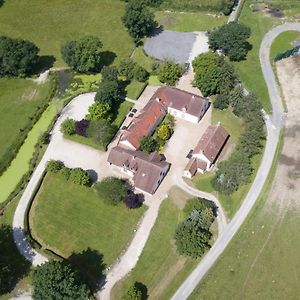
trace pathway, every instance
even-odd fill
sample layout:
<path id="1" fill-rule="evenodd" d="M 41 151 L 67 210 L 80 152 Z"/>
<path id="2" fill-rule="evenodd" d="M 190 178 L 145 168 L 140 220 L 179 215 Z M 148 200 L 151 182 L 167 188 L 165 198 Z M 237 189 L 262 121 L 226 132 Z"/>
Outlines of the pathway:
<path id="1" fill-rule="evenodd" d="M 265 81 L 267 85 L 272 107 L 272 117 L 266 117 L 267 139 L 264 153 L 260 167 L 249 191 L 240 208 L 235 215 L 231 222 L 227 225 L 210 250 L 173 296 L 171 300 L 182 300 L 187 299 L 192 292 L 223 252 L 233 237 L 245 220 L 258 198 L 270 171 L 277 146 L 281 129 L 283 125 L 283 110 L 280 91 L 275 78 L 270 61 L 269 54 L 271 45 L 273 41 L 280 33 L 291 30 L 295 30 L 300 31 L 300 23 L 287 23 L 274 28 L 265 35 L 262 41 L 259 54 L 261 65 Z"/>

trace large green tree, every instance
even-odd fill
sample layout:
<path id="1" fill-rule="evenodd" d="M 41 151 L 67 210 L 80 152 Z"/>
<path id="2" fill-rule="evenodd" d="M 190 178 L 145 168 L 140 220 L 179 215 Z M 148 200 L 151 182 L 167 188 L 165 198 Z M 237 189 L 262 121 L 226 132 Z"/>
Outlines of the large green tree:
<path id="1" fill-rule="evenodd" d="M 23 77 L 31 73 L 38 62 L 39 58 L 38 57 L 39 48 L 33 43 L 22 39 L 14 39 L 3 36 L 0 36 L 0 76 L 18 76 Z"/>
<path id="2" fill-rule="evenodd" d="M 122 19 L 123 23 L 127 29 L 129 34 L 133 39 L 135 43 L 138 43 L 142 37 L 146 36 L 156 25 L 156 23 L 154 19 L 154 15 L 147 6 L 147 2 L 143 0 L 130 0 L 126 6 L 125 13 Z"/>
<path id="3" fill-rule="evenodd" d="M 99 38 L 94 36 L 87 36 L 77 40 L 67 42 L 62 46 L 61 50 L 62 56 L 65 62 L 76 71 L 85 73 L 92 71 L 99 71 L 101 64 L 101 50 L 103 45 Z"/>
<path id="4" fill-rule="evenodd" d="M 114 107 L 116 103 L 118 103 L 120 99 L 120 95 L 119 86 L 117 81 L 109 81 L 105 80 L 100 83 L 99 88 L 97 92 L 95 97 L 95 101 L 102 103 L 108 103 L 112 108 Z"/>
<path id="5" fill-rule="evenodd" d="M 157 74 L 160 81 L 169 85 L 174 85 L 178 80 L 181 76 L 184 70 L 182 66 L 169 61 L 165 61 L 157 70 Z"/>
<path id="6" fill-rule="evenodd" d="M 247 40 L 250 36 L 251 32 L 250 28 L 245 25 L 241 23 L 235 22 L 231 22 L 224 25 L 212 31 L 209 35 L 209 47 L 214 50 L 221 50 L 233 61 L 239 61 L 246 58 L 247 52 L 252 48 Z"/>
<path id="7" fill-rule="evenodd" d="M 66 261 L 58 262 L 60 261 L 51 261 L 43 264 L 37 267 L 33 272 L 32 278 L 33 288 L 34 286 L 33 295 L 33 299 L 39 300 L 48 299 L 89 299 L 91 294 L 89 289 L 85 283 L 82 280 L 79 273 L 73 269 Z"/>

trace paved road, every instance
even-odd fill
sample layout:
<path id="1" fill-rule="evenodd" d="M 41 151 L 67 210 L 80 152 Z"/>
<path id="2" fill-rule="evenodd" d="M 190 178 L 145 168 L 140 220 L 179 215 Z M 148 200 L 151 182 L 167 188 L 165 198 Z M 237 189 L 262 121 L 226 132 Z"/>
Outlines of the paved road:
<path id="1" fill-rule="evenodd" d="M 237 0 L 235 6 L 234 6 L 232 11 L 230 15 L 229 16 L 227 23 L 231 22 L 236 21 L 238 16 L 237 17 L 237 13 L 239 10 L 241 5 L 243 5 L 243 0 Z"/>
<path id="2" fill-rule="evenodd" d="M 280 132 L 283 125 L 283 110 L 279 87 L 278 86 L 272 68 L 269 57 L 270 47 L 274 39 L 281 33 L 285 31 L 292 30 L 300 31 L 300 23 L 288 23 L 279 26 L 273 29 L 266 34 L 261 44 L 259 55 L 265 81 L 267 85 L 272 107 L 272 113 L 271 117 L 266 116 L 267 140 L 265 150 L 260 167 L 253 183 L 248 193 L 241 206 L 230 223 L 226 227 L 218 238 L 213 246 L 195 269 L 172 297 L 172 300 L 183 300 L 188 298 L 189 296 L 222 253 L 233 237 L 245 220 L 255 203 L 264 185 L 271 167 L 276 150 Z"/>

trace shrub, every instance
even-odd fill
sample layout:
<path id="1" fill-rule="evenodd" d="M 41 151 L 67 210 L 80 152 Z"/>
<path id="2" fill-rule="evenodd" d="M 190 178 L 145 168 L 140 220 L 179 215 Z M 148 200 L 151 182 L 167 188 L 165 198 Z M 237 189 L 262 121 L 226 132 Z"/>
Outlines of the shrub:
<path id="1" fill-rule="evenodd" d="M 158 144 L 156 140 L 152 137 L 143 136 L 140 142 L 140 150 L 144 152 L 150 153 L 156 151 L 158 147 Z"/>
<path id="2" fill-rule="evenodd" d="M 61 49 L 62 56 L 65 62 L 76 71 L 85 73 L 92 71 L 99 71 L 101 64 L 101 56 L 100 51 L 103 45 L 101 41 L 97 37 L 93 36 L 87 36 L 78 40 L 66 42 Z"/>
<path id="3" fill-rule="evenodd" d="M 31 73 L 38 62 L 38 54 L 39 50 L 37 46 L 33 43 L 29 41 L 23 40 L 19 38 L 15 39 L 3 36 L 0 36 L 0 76 L 19 76 L 23 77 Z"/>
<path id="4" fill-rule="evenodd" d="M 160 138 L 164 141 L 168 140 L 171 136 L 171 133 L 168 126 L 166 124 L 162 124 L 158 130 L 157 134 L 159 138 Z"/>
<path id="5" fill-rule="evenodd" d="M 99 86 L 99 88 L 97 92 L 95 97 L 95 101 L 102 103 L 107 103 L 112 107 L 120 100 L 120 96 L 118 82 L 116 81 L 102 81 Z"/>
<path id="6" fill-rule="evenodd" d="M 69 118 L 65 120 L 61 125 L 61 132 L 66 135 L 72 135 L 76 132 L 75 127 L 75 122 L 76 124 L 75 120 Z"/>
<path id="7" fill-rule="evenodd" d="M 184 70 L 182 66 L 179 65 L 172 62 L 167 61 L 160 65 L 160 66 L 157 70 L 157 74 L 160 81 L 169 85 L 173 85 L 176 83 L 183 73 Z"/>
<path id="8" fill-rule="evenodd" d="M 139 289 L 136 282 L 127 290 L 127 291 L 121 298 L 121 300 L 142 300 L 143 298 L 142 292 Z"/>
<path id="9" fill-rule="evenodd" d="M 95 184 L 95 188 L 101 198 L 109 204 L 114 205 L 116 205 L 121 202 L 125 200 L 127 195 L 127 189 L 126 185 L 124 181 L 118 178 L 114 177 L 106 177 L 108 178 L 104 178 L 101 182 Z"/>
<path id="10" fill-rule="evenodd" d="M 111 111 L 111 106 L 109 103 L 103 102 L 104 103 L 100 102 L 101 103 L 95 102 L 97 103 L 93 103 L 90 107 L 89 105 L 88 112 L 89 112 L 86 117 L 87 120 L 94 121 L 102 119 L 106 119 L 109 120 L 109 118 Z"/>
<path id="11" fill-rule="evenodd" d="M 76 271 L 72 268 L 70 264 L 65 261 L 49 261 L 39 266 L 34 270 L 32 275 L 33 291 L 33 299 L 89 299 L 91 293 L 87 286 L 83 281 L 78 271 Z"/>
<path id="12" fill-rule="evenodd" d="M 141 205 L 139 198 L 139 195 L 136 194 L 132 192 L 129 192 L 126 197 L 124 201 L 126 205 L 126 207 L 130 209 L 134 209 L 140 207 Z"/>
<path id="13" fill-rule="evenodd" d="M 75 131 L 77 135 L 83 136 L 87 136 L 87 129 L 89 125 L 90 122 L 88 120 L 82 119 L 81 121 L 77 121 L 75 124 Z"/>
<path id="14" fill-rule="evenodd" d="M 58 160 L 49 160 L 46 165 L 46 171 L 53 173 L 58 173 L 64 166 L 63 162 L 62 162 Z"/>
<path id="15" fill-rule="evenodd" d="M 67 167 L 63 166 L 61 170 L 60 171 L 60 172 L 66 180 L 69 180 L 71 172 L 71 169 Z"/>
<path id="16" fill-rule="evenodd" d="M 84 170 L 80 168 L 73 168 L 75 169 L 71 169 L 70 173 L 69 180 L 78 185 L 87 185 L 90 183 L 90 179 L 87 171 Z"/>
<path id="17" fill-rule="evenodd" d="M 132 59 L 125 59 L 123 60 L 122 60 L 119 66 L 119 68 L 118 70 L 120 75 L 125 77 L 128 80 L 132 80 L 134 77 L 134 71 L 136 64 Z"/>
<path id="18" fill-rule="evenodd" d="M 133 70 L 134 75 L 134 79 L 140 82 L 145 82 L 149 77 L 149 72 L 148 74 L 147 70 L 140 66 L 136 64 Z"/>
<path id="19" fill-rule="evenodd" d="M 204 209 L 209 208 L 213 209 L 215 208 L 215 204 L 213 202 L 203 198 L 192 198 L 188 200 L 185 205 L 183 211 L 186 216 L 188 216 L 190 215 L 192 211 L 197 210 L 200 214 Z"/>
<path id="20" fill-rule="evenodd" d="M 228 108 L 229 104 L 229 95 L 222 94 L 218 94 L 215 99 L 213 103 L 214 108 L 222 110 Z"/>
<path id="21" fill-rule="evenodd" d="M 118 81 L 118 69 L 114 66 L 104 66 L 101 71 L 102 79 L 102 81 Z"/>

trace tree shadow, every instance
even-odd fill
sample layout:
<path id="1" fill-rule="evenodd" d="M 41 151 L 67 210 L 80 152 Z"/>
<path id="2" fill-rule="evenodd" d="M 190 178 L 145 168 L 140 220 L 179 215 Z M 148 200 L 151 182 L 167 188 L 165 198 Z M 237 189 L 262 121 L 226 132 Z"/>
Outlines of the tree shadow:
<path id="1" fill-rule="evenodd" d="M 4 0 L 0 0 L 0 7 L 3 5 L 5 1 Z"/>
<path id="2" fill-rule="evenodd" d="M 39 58 L 38 62 L 35 66 L 32 71 L 33 74 L 38 74 L 47 70 L 53 67 L 54 63 L 56 60 L 56 58 L 54 56 L 50 55 L 49 56 L 45 55 L 43 56 L 39 56 Z"/>
<path id="3" fill-rule="evenodd" d="M 73 253 L 68 259 L 72 266 L 73 266 L 79 270 L 83 277 L 86 281 L 91 283 L 91 287 L 93 291 L 97 291 L 97 282 L 104 281 L 105 277 L 104 273 L 105 267 L 103 260 L 103 255 L 96 250 L 88 248 L 80 253 Z"/>
<path id="4" fill-rule="evenodd" d="M 11 226 L 7 225 L 2 225 L 0 228 L 0 249 L 1 253 L 0 258 L 0 295 L 11 292 L 19 281 L 29 273 L 31 265 L 29 261 L 28 261 L 22 256 L 17 248 L 13 238 L 13 230 Z"/>
<path id="5" fill-rule="evenodd" d="M 144 300 L 148 299 L 149 295 L 148 296 L 148 291 L 147 286 L 140 282 L 135 282 L 135 284 L 134 284 L 136 288 L 140 291 L 141 291 L 142 295 L 142 300 Z"/>
<path id="6" fill-rule="evenodd" d="M 160 26 L 155 28 L 149 32 L 148 36 L 149 38 L 157 36 L 163 32 L 164 30 L 162 25 Z"/>
<path id="7" fill-rule="evenodd" d="M 110 51 L 106 50 L 108 51 L 105 51 L 101 52 L 101 63 L 99 67 L 99 71 L 101 71 L 101 70 L 104 66 L 108 66 L 112 64 L 117 56 L 114 52 Z"/>

